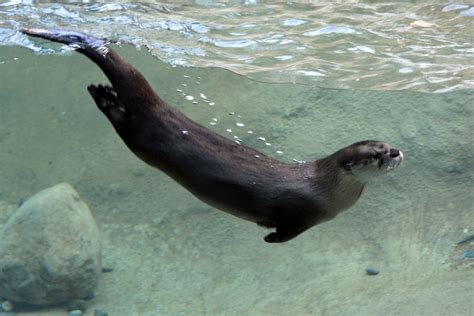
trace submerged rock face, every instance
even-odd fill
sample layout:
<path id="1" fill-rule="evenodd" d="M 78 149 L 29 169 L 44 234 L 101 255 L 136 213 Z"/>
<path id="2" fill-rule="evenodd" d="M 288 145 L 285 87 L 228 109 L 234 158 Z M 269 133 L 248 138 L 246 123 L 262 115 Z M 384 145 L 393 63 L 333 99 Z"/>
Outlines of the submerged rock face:
<path id="1" fill-rule="evenodd" d="M 66 302 L 71 300 L 90 297 L 97 285 L 101 267 L 101 255 L 99 231 L 95 221 L 88 207 L 80 198 L 77 192 L 68 184 L 63 183 L 41 191 L 26 201 L 9 219 L 0 233 L 0 298 L 40 305 L 45 305 Z"/>

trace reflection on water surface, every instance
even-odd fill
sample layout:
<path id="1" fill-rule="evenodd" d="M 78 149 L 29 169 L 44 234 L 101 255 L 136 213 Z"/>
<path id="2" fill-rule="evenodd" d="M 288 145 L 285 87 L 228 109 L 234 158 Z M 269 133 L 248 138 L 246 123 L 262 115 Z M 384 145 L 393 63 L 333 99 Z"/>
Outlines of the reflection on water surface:
<path id="1" fill-rule="evenodd" d="M 10 1 L 0 5 L 0 44 L 20 44 L 49 53 L 50 48 L 39 47 L 13 31 L 20 26 L 75 29 L 148 48 L 155 55 L 169 63 L 177 65 L 212 66 L 222 67 L 263 81 L 308 83 L 326 87 L 393 90 L 404 89 L 441 92 L 456 89 L 474 87 L 473 41 L 469 31 L 473 29 L 474 7 L 468 4 L 432 1 L 429 5 L 422 1 L 375 3 L 370 1 L 334 3 L 300 2 L 277 3 L 261 1 L 236 1 L 225 3 L 210 1 L 191 1 L 152 3 L 119 2 L 101 3 L 74 1 L 64 4 L 29 1 Z"/>

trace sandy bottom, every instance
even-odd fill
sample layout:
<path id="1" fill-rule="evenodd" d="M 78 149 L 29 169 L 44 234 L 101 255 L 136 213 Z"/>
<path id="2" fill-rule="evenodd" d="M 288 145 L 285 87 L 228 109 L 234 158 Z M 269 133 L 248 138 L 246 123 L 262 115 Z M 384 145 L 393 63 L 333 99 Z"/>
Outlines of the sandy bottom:
<path id="1" fill-rule="evenodd" d="M 104 274 L 86 315 L 91 315 L 96 307 L 115 315 L 474 315 L 474 272 L 472 263 L 461 259 L 457 242 L 474 233 L 472 171 L 473 90 L 444 94 L 326 90 L 308 86 L 263 84 L 217 69 L 172 68 L 134 49 L 123 48 L 119 51 L 139 68 L 163 97 L 195 120 L 229 137 L 238 136 L 246 144 L 285 161 L 317 159 L 353 142 L 364 139 L 382 139 L 401 148 L 406 158 L 404 165 L 391 175 L 378 179 L 368 187 L 357 205 L 334 220 L 314 228 L 288 243 L 277 245 L 266 244 L 262 239 L 269 231 L 206 206 L 160 172 L 144 164 L 128 150 L 93 103 L 86 90 L 88 83 L 106 82 L 105 78 L 94 65 L 81 56 L 36 56 L 24 49 L 0 47 L 0 224 L 5 222 L 19 200 L 60 182 L 70 182 L 90 206 L 102 232 L 104 266 L 114 270 Z M 27 315 L 65 315 L 64 309 L 48 308 Z M 369 277 L 364 270 L 368 267 L 376 267 L 381 274 Z M 193 96 L 199 102 L 193 105 L 176 89 Z M 264 136 L 270 147 L 257 138 Z M 201 93 L 214 105 L 204 102 Z"/>

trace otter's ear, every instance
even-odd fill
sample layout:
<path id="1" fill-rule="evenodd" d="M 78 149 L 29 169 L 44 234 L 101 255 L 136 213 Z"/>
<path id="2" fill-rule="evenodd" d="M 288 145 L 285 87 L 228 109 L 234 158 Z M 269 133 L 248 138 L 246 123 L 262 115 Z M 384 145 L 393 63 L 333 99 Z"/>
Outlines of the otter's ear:
<path id="1" fill-rule="evenodd" d="M 353 162 L 352 164 L 352 162 L 347 162 L 349 163 L 345 163 L 344 166 L 344 170 L 347 171 L 352 171 Z"/>

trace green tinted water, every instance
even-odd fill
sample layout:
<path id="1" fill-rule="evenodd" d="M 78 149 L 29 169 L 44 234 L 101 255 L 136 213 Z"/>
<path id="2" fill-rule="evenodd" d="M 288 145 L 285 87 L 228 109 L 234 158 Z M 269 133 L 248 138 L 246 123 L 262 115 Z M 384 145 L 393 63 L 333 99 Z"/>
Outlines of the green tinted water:
<path id="1" fill-rule="evenodd" d="M 108 122 L 96 108 L 86 90 L 87 84 L 107 81 L 97 67 L 79 54 L 67 56 L 37 56 L 24 48 L 0 47 L 0 199 L 3 205 L 12 204 L 58 182 L 70 182 L 88 203 L 102 230 L 104 265 L 115 270 L 103 275 L 91 310 L 98 306 L 113 315 L 347 315 L 468 315 L 473 313 L 473 270 L 466 261 L 460 261 L 455 249 L 456 242 L 474 233 L 473 208 L 473 90 L 463 90 L 442 94 L 429 94 L 404 91 L 386 92 L 321 89 L 303 85 L 264 84 L 218 69 L 173 68 L 149 56 L 146 52 L 123 47 L 118 51 L 140 69 L 162 97 L 197 121 L 229 137 L 236 136 L 246 144 L 284 161 L 317 159 L 353 142 L 364 139 L 380 139 L 399 147 L 407 157 L 401 168 L 369 185 L 357 205 L 334 220 L 314 228 L 286 244 L 272 245 L 262 242 L 267 230 L 211 208 L 199 201 L 163 174 L 140 161 L 125 147 Z M 375 266 L 381 273 L 375 277 L 364 274 L 367 266 Z M 5 222 L 13 208 L 5 208 L 0 213 L 0 222 Z M 199 101 L 193 105 L 177 89 Z M 65 312 L 46 310 L 46 316 Z M 204 102 L 201 93 L 214 105 Z"/>

